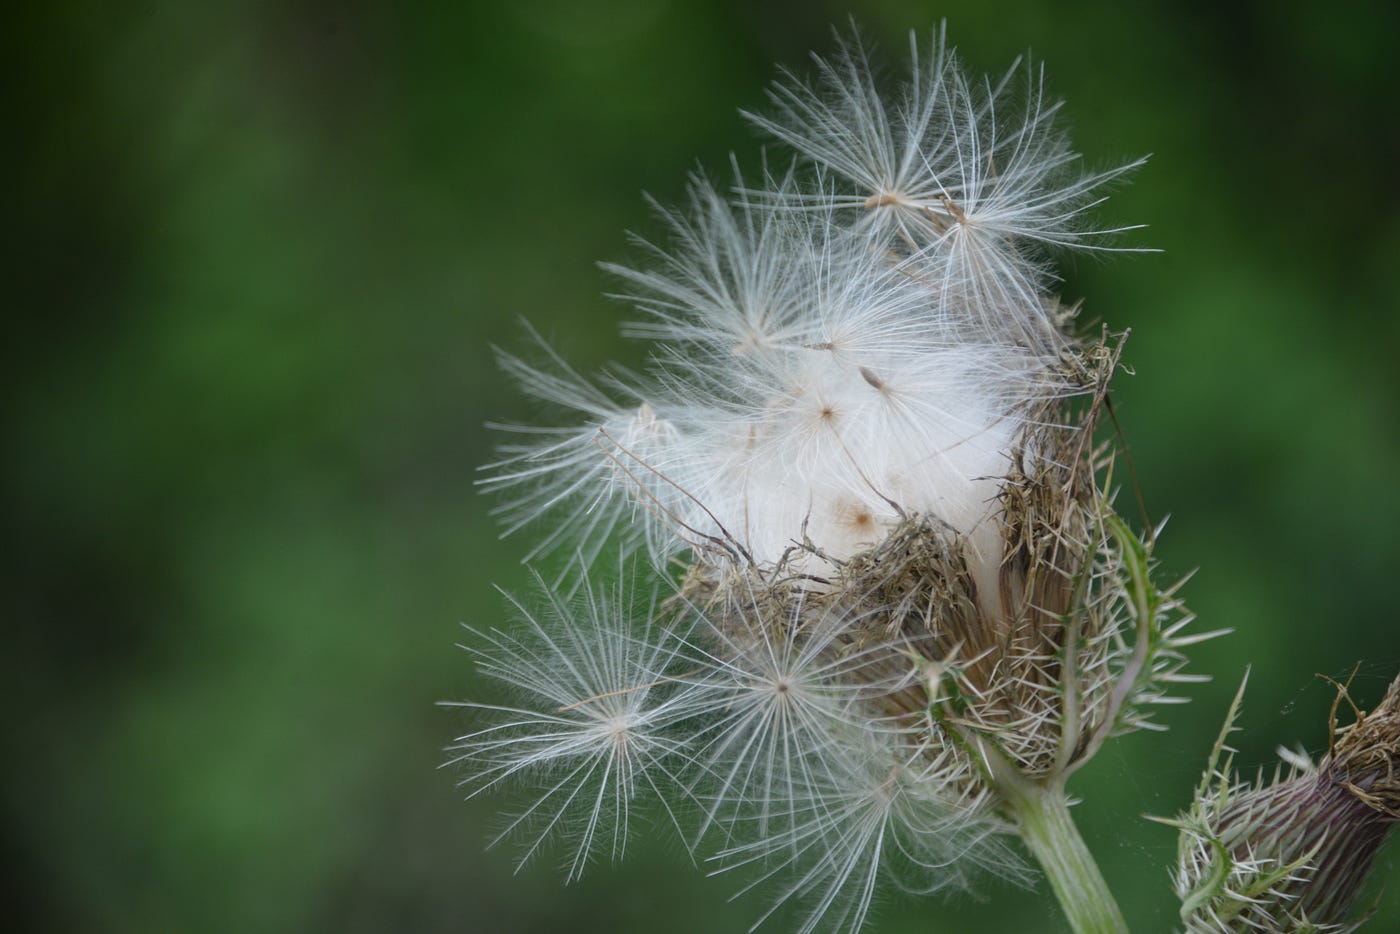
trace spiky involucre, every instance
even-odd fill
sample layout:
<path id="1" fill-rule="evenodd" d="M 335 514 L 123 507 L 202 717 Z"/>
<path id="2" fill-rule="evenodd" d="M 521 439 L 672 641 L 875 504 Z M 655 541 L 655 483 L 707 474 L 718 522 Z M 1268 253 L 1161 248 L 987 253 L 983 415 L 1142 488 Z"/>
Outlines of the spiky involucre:
<path id="1" fill-rule="evenodd" d="M 1315 764 L 1305 755 L 1286 752 L 1287 772 L 1277 768 L 1270 780 L 1242 781 L 1233 774 L 1227 736 L 1234 730 L 1244 691 L 1243 683 L 1229 711 L 1190 810 L 1170 824 L 1180 829 L 1178 864 L 1174 879 L 1184 923 L 1191 934 L 1291 931 L 1313 934 L 1345 934 L 1360 927 L 1368 915 L 1355 912 L 1355 903 L 1371 867 L 1388 834 L 1400 820 L 1400 680 L 1395 679 L 1378 708 L 1339 730 L 1333 725 L 1334 742 L 1322 761 Z"/>

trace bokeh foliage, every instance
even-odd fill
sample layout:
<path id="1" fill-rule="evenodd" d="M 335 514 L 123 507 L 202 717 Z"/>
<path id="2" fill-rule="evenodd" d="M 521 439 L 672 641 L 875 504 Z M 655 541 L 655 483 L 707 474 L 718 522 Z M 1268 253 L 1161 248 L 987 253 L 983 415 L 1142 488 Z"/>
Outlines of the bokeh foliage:
<path id="1" fill-rule="evenodd" d="M 724 903 L 735 880 L 707 880 L 673 844 L 642 842 L 630 862 L 564 889 L 548 860 L 514 875 L 509 851 L 480 852 L 500 800 L 462 804 L 438 750 L 463 724 L 432 702 L 477 693 L 456 623 L 496 624 L 506 612 L 491 583 L 523 589 L 525 539 L 500 542 L 471 481 L 493 445 L 484 421 L 529 418 L 530 408 L 496 372 L 488 345 L 523 343 L 522 315 L 585 366 L 640 357 L 615 336 L 625 309 L 605 299 L 595 260 L 627 258 L 623 229 L 656 230 L 639 191 L 673 202 L 695 160 L 720 172 L 731 149 L 752 166 L 760 148 L 735 107 L 760 107 L 775 62 L 799 67 L 850 9 L 897 66 L 909 27 L 927 30 L 940 16 L 974 70 L 999 70 L 1027 48 L 1044 61 L 1091 163 L 1156 154 L 1109 206 L 1112 217 L 1152 224 L 1133 240 L 1166 251 L 1067 267 L 1063 293 L 1115 328 L 1133 327 L 1115 403 L 1150 513 L 1173 515 L 1158 552 L 1170 574 L 1201 568 L 1185 593 L 1205 624 L 1237 632 L 1198 651 L 1195 668 L 1218 678 L 1164 718 L 1173 731 L 1115 742 L 1074 785 L 1085 829 L 1136 930 L 1169 930 L 1172 833 L 1138 817 L 1183 808 L 1239 676 L 1252 663 L 1239 761 L 1267 765 L 1277 743 L 1323 746 L 1330 689 L 1315 673 L 1343 678 L 1361 661 L 1353 692 L 1370 704 L 1400 664 L 1392 580 L 1400 560 L 1400 367 L 1400 192 L 1395 5 L 1272 3 L 714 3 L 695 0 L 350 5 L 299 0 L 242 4 L 38 4 L 3 14 L 11 173 L 3 495 L 12 557 L 7 563 L 5 838 L 22 925 L 55 931 L 709 931 L 744 929 L 757 905 Z M 1037 929 L 1055 910 L 1047 892 L 1022 893 L 988 881 L 989 902 L 889 899 L 872 931 L 985 930 Z M 1378 931 L 1400 928 L 1400 845 L 1380 859 Z"/>

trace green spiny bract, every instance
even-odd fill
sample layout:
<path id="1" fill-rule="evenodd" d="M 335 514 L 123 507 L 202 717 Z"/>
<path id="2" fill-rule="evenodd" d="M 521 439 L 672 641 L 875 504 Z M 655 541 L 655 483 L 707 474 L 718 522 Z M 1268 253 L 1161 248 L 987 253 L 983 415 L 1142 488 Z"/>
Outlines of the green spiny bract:
<path id="1" fill-rule="evenodd" d="M 1183 920 L 1189 932 L 1309 932 L 1340 934 L 1357 929 L 1366 918 L 1354 905 L 1376 855 L 1392 827 L 1400 820 L 1400 678 L 1396 679 L 1377 709 L 1334 733 L 1335 740 L 1326 756 L 1317 765 L 1292 753 L 1287 774 L 1276 771 L 1271 781 L 1242 782 L 1233 776 L 1225 742 L 1237 716 L 1244 689 L 1236 696 L 1191 809 L 1171 824 L 1180 828 L 1179 857 L 1175 880 Z"/>

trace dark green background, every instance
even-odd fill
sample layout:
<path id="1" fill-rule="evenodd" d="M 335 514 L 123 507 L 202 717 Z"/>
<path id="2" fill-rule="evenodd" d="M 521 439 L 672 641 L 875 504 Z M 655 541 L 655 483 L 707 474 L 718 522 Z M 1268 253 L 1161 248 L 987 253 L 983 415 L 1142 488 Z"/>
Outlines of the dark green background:
<path id="1" fill-rule="evenodd" d="M 759 106 L 776 62 L 800 66 L 850 10 L 846 3 L 552 2 L 512 4 L 56 3 L 9 11 L 3 29 L 7 185 L 4 512 L 11 557 L 6 563 L 4 839 L 20 926 L 57 931 L 726 931 L 746 928 L 759 903 L 725 904 L 735 880 L 707 880 L 672 846 L 638 846 L 632 860 L 563 888 L 552 857 L 512 876 L 512 853 L 481 848 L 500 799 L 462 804 L 439 750 L 463 724 L 433 702 L 477 693 L 457 622 L 494 625 L 505 611 L 491 583 L 523 589 L 525 538 L 500 542 L 471 481 L 493 445 L 483 421 L 531 418 L 530 407 L 495 371 L 488 345 L 520 346 L 526 316 L 584 367 L 639 356 L 614 336 L 625 309 L 607 301 L 595 260 L 628 258 L 623 229 L 655 230 L 639 191 L 675 201 L 695 160 L 719 168 L 731 149 L 752 165 L 760 145 L 735 108 Z M 1163 717 L 1172 732 L 1114 742 L 1074 784 L 1085 830 L 1137 931 L 1170 930 L 1173 833 L 1139 818 L 1183 808 L 1234 686 L 1252 663 L 1241 763 L 1268 764 L 1277 743 L 1323 744 L 1330 690 L 1315 673 L 1342 677 L 1360 660 L 1355 693 L 1370 704 L 1400 665 L 1395 588 L 1400 572 L 1397 141 L 1397 8 L 1391 3 L 997 3 L 852 3 L 894 65 L 910 26 L 925 32 L 940 15 L 973 69 L 999 70 L 1028 48 L 1047 63 L 1082 150 L 1095 165 L 1156 153 L 1112 203 L 1111 216 L 1152 225 L 1134 240 L 1166 252 L 1070 264 L 1063 292 L 1115 327 L 1133 327 L 1117 405 L 1152 515 L 1173 515 L 1159 551 L 1168 575 L 1200 568 L 1186 593 L 1205 625 L 1237 632 L 1197 652 L 1196 669 L 1217 677 Z M 884 900 L 871 932 L 1040 930 L 1056 910 L 1046 894 L 987 882 L 988 902 Z M 1374 932 L 1400 927 L 1400 848 L 1392 844 L 1377 874 L 1387 884 Z"/>

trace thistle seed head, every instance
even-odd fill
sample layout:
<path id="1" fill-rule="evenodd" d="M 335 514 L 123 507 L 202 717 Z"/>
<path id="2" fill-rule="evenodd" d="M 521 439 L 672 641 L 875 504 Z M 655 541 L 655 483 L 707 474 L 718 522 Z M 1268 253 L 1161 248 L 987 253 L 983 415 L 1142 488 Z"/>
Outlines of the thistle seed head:
<path id="1" fill-rule="evenodd" d="M 1061 782 L 1114 734 L 1143 726 L 1182 675 L 1188 613 L 1152 580 L 1151 542 L 1133 534 L 1111 508 L 1111 459 L 1094 439 L 1123 341 L 1106 333 L 1081 340 L 1052 290 L 1046 250 L 1101 248 L 1108 233 L 1083 219 L 1108 184 L 1139 163 L 1100 173 L 1081 172 L 1037 70 L 1015 66 L 998 81 L 965 78 L 940 30 L 927 48 L 911 41 L 912 71 L 889 98 L 877 91 L 859 39 L 843 40 L 810 83 L 786 75 L 773 89 L 774 113 L 751 119 L 795 152 L 793 167 L 747 180 L 736 168 L 730 193 L 697 174 L 684 210 L 658 208 L 670 237 L 660 245 L 636 237 L 645 265 L 607 267 L 642 316 L 626 332 L 652 342 L 648 372 L 583 377 L 541 342 L 541 365 L 502 354 L 503 364 L 534 397 L 572 413 L 565 428 L 520 427 L 483 484 L 508 495 L 500 510 L 512 531 L 549 517 L 532 557 L 568 543 L 578 549 L 583 610 L 552 589 L 546 626 L 527 616 L 533 640 L 493 634 L 483 669 L 530 695 L 518 706 L 470 705 L 485 721 L 453 747 L 473 789 L 532 778 L 543 795 L 522 817 L 531 853 L 562 829 L 582 841 L 569 866 L 572 877 L 598 848 L 610 816 L 615 856 L 634 808 L 651 800 L 720 871 L 745 865 L 776 888 L 774 904 L 801 898 L 811 906 L 799 930 L 860 928 L 882 875 L 924 892 L 964 884 L 977 866 L 1022 879 L 1021 862 L 1001 841 L 1016 819 L 1006 788 Z M 587 584 L 587 570 L 618 543 L 663 568 L 678 560 L 685 576 L 642 635 L 624 636 L 625 607 Z"/>

